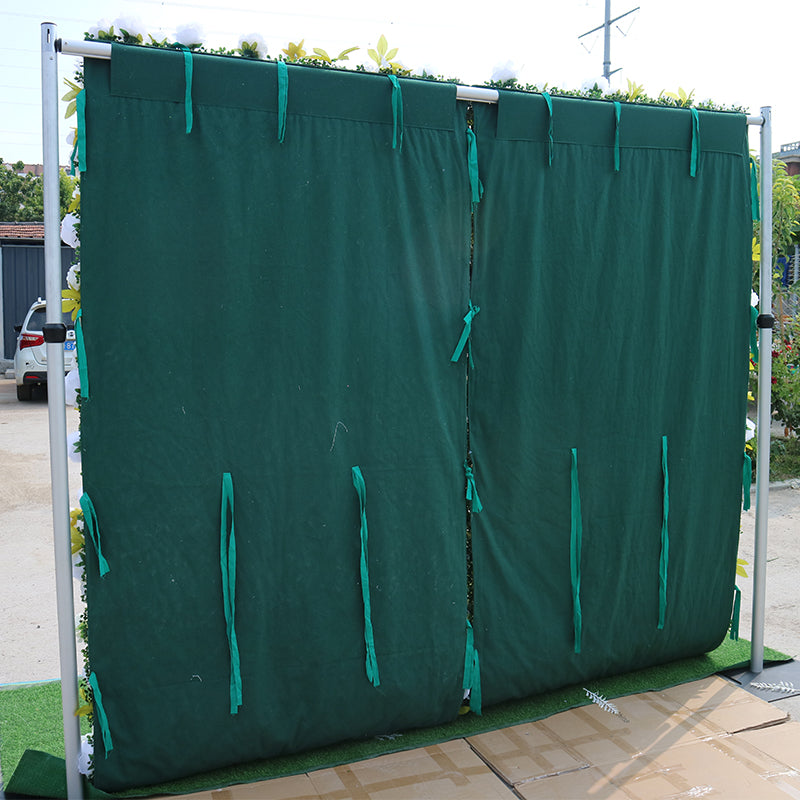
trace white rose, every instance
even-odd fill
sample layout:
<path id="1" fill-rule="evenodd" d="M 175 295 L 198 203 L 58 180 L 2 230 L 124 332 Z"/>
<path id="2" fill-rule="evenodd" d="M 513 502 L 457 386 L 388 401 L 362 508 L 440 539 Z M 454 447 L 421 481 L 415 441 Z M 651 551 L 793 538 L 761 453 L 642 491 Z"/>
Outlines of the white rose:
<path id="1" fill-rule="evenodd" d="M 204 39 L 204 35 L 199 25 L 195 24 L 179 26 L 176 31 L 176 41 L 187 46 L 198 45 L 202 44 Z"/>
<path id="2" fill-rule="evenodd" d="M 262 59 L 266 58 L 267 54 L 267 46 L 263 37 L 257 33 L 248 33 L 239 38 L 238 45 L 239 49 L 241 49 L 244 42 L 246 42 L 251 46 L 255 44 L 258 57 Z"/>
<path id="3" fill-rule="evenodd" d="M 62 221 L 61 228 L 61 238 L 64 243 L 71 247 L 76 248 L 80 244 L 74 225 L 80 221 L 78 217 L 72 213 L 68 213 Z"/>
<path id="4" fill-rule="evenodd" d="M 519 68 L 513 63 L 515 62 L 509 60 L 504 63 L 496 65 L 493 70 L 491 79 L 494 81 L 503 82 L 518 78 L 519 74 Z"/>

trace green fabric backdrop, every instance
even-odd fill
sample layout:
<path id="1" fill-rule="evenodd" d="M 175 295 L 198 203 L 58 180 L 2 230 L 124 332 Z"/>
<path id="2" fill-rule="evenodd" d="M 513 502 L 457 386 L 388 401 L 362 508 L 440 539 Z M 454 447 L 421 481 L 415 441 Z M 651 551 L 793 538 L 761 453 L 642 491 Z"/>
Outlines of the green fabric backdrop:
<path id="1" fill-rule="evenodd" d="M 623 105 L 620 111 L 618 173 L 614 168 L 614 104 L 553 97 L 553 164 L 547 157 L 548 112 L 542 96 L 502 93 L 498 107 L 475 106 L 475 125 L 484 198 L 476 208 L 475 261 L 472 301 L 482 309 L 473 326 L 474 371 L 470 375 L 471 442 L 483 512 L 473 515 L 476 644 L 481 656 L 484 700 L 488 703 L 715 648 L 723 637 L 731 616 L 742 482 L 750 291 L 750 218 L 746 122 L 742 115 L 699 112 L 701 153 L 696 177 L 690 177 L 691 111 Z M 582 615 L 581 653 L 575 654 L 571 565 L 571 449 L 576 447 L 583 527 L 580 595 Z M 668 589 L 664 628 L 659 631 L 659 574 L 663 504 L 662 439 L 668 437 L 669 517 Z"/>
<path id="2" fill-rule="evenodd" d="M 86 169 L 82 176 L 82 302 L 89 394 L 82 411 L 84 486 L 96 509 L 107 575 L 88 558 L 89 651 L 114 747 L 105 753 L 96 715 L 95 783 L 107 791 L 172 778 L 230 763 L 453 719 L 461 703 L 468 616 L 464 460 L 471 446 L 483 512 L 472 514 L 475 637 L 485 704 L 711 649 L 723 635 L 730 615 L 741 484 L 749 314 L 749 192 L 744 117 L 701 113 L 699 172 L 690 178 L 691 111 L 624 106 L 620 117 L 620 172 L 614 172 L 614 105 L 554 98 L 552 165 L 548 164 L 548 117 L 543 97 L 503 93 L 498 107 L 459 103 L 452 85 L 401 79 L 402 112 L 388 77 L 289 66 L 285 139 L 279 142 L 279 73 L 276 64 L 194 55 L 191 92 L 192 131 L 186 134 L 185 59 L 181 52 L 115 46 L 111 62 L 86 62 Z M 241 667 L 242 706 L 230 713 L 231 664 L 220 561 L 222 474 L 232 475 L 236 547 L 235 628 Z M 574 654 L 570 552 L 570 459 L 577 449 L 583 522 L 581 654 Z M 372 685 L 366 671 L 360 504 L 351 476 L 356 465 L 365 476 L 370 607 L 380 685 Z M 669 443 L 670 552 L 665 626 L 658 630 L 662 506 L 661 437 Z M 475 208 L 474 264 L 470 266 L 471 194 L 465 126 L 472 112 L 484 198 Z M 450 362 L 470 300 L 481 309 L 472 324 L 472 354 Z"/>
<path id="3" fill-rule="evenodd" d="M 281 145 L 269 87 L 277 83 L 275 64 L 195 56 L 192 134 L 184 134 L 182 54 L 118 47 L 109 64 L 86 60 L 88 167 L 83 177 L 82 295 L 90 393 L 83 410 L 84 487 L 97 509 L 108 575 L 89 570 L 90 650 L 115 746 L 105 759 L 97 735 L 96 783 L 107 790 L 154 781 L 222 764 L 454 718 L 461 703 L 466 620 L 463 487 L 464 377 L 449 361 L 468 299 L 469 205 L 461 137 L 455 134 L 455 87 L 414 83 L 406 93 L 403 150 L 392 150 L 391 84 L 388 79 L 290 67 L 287 131 Z M 221 477 L 233 475 L 237 559 L 236 621 L 244 703 L 236 716 L 229 713 L 229 662 L 220 571 Z M 367 681 L 360 571 L 359 503 L 350 472 L 358 464 L 366 480 L 372 619 L 381 686 Z M 246 98 L 261 97 L 261 107 L 241 102 L 235 92 L 245 84 Z"/>

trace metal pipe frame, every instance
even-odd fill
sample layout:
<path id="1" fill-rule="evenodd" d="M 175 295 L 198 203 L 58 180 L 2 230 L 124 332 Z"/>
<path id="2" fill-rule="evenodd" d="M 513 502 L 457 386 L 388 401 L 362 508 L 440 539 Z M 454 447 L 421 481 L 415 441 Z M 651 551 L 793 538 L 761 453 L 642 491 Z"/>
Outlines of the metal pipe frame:
<path id="1" fill-rule="evenodd" d="M 83 800 L 83 787 L 77 764 L 80 747 L 79 723 L 74 713 L 78 700 L 70 538 L 64 383 L 63 345 L 51 342 L 47 346 L 52 488 L 62 694 L 68 799 Z M 61 284 L 58 143 L 58 107 L 56 50 L 71 56 L 111 59 L 111 43 L 65 39 L 56 41 L 56 25 L 42 22 L 42 95 L 44 158 L 45 253 L 47 322 L 61 322 Z M 751 663 L 751 671 L 757 673 L 763 670 L 763 651 L 768 505 L 769 446 L 759 446 L 757 460 L 755 549 Z M 746 116 L 747 124 L 761 127 L 761 251 L 760 310 L 763 315 L 771 314 L 772 230 L 763 220 L 771 221 L 772 189 L 771 107 L 762 107 L 760 115 Z M 771 382 L 771 358 L 761 358 L 759 369 L 758 416 L 758 442 L 769 442 Z M 492 88 L 457 85 L 457 99 L 475 102 L 498 103 L 499 92 Z M 759 353 L 771 354 L 772 328 L 760 328 Z"/>
<path id="2" fill-rule="evenodd" d="M 758 380 L 756 506 L 751 647 L 750 671 L 758 675 L 763 669 L 767 550 L 771 409 L 772 327 L 759 327 L 759 361 Z M 772 152 L 771 107 L 761 107 L 762 123 L 760 141 L 760 199 L 761 216 L 760 234 L 761 244 L 759 301 L 761 317 L 772 316 Z"/>
<path id="3" fill-rule="evenodd" d="M 48 342 L 46 346 L 49 426 L 56 585 L 58 616 L 60 667 L 67 789 L 69 800 L 83 800 L 83 786 L 78 767 L 80 748 L 80 725 L 75 712 L 78 707 L 78 689 L 70 527 L 64 370 L 64 346 L 62 342 Z M 59 184 L 58 116 L 58 72 L 56 42 L 56 24 L 41 23 L 42 113 L 43 134 L 45 253 L 46 318 L 48 323 L 62 323 L 62 292 Z"/>

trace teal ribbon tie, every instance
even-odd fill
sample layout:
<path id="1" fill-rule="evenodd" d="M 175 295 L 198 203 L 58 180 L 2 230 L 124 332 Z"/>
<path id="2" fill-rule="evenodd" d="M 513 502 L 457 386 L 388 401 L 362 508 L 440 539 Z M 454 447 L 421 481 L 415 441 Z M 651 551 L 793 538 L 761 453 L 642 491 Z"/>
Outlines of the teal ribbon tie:
<path id="1" fill-rule="evenodd" d="M 99 686 L 95 672 L 90 672 L 88 680 L 93 693 L 93 698 L 96 714 L 96 718 L 99 724 L 101 731 L 105 753 L 105 758 L 108 758 L 108 754 L 113 750 L 113 743 L 107 716 L 103 703 L 102 695 Z"/>
<path id="2" fill-rule="evenodd" d="M 468 353 L 470 367 L 474 369 L 474 363 L 472 355 L 471 342 L 471 327 L 473 319 L 480 311 L 480 307 L 475 306 L 469 301 L 469 310 L 463 319 L 464 325 L 460 338 L 451 357 L 451 363 L 458 363 L 465 347 L 469 342 Z"/>
<path id="3" fill-rule="evenodd" d="M 662 438 L 662 464 L 663 486 L 663 503 L 661 537 L 661 548 L 659 568 L 659 611 L 658 630 L 664 629 L 667 601 L 667 589 L 669 550 L 668 520 L 669 514 L 669 485 L 668 462 L 668 441 L 665 434 Z"/>
<path id="4" fill-rule="evenodd" d="M 700 130 L 699 115 L 697 109 L 691 108 L 692 122 L 691 156 L 690 165 L 690 173 L 691 177 L 696 177 L 700 156 Z"/>
<path id="5" fill-rule="evenodd" d="M 740 613 L 741 605 L 741 591 L 738 586 L 734 586 L 734 598 L 732 616 L 730 626 L 730 639 L 734 641 L 738 641 L 739 637 Z"/>
<path id="6" fill-rule="evenodd" d="M 757 308 L 750 306 L 751 319 L 750 332 L 750 350 L 754 363 L 758 364 L 759 355 L 758 336 L 758 328 L 757 321 L 759 313 Z"/>
<path id="7" fill-rule="evenodd" d="M 69 160 L 70 166 L 68 174 L 73 177 L 76 175 L 76 163 L 78 148 L 79 143 L 77 133 L 76 134 L 73 147 Z"/>
<path id="8" fill-rule="evenodd" d="M 288 68 L 285 62 L 281 60 L 277 62 L 278 90 L 278 142 L 283 143 L 285 138 L 288 102 Z"/>
<path id="9" fill-rule="evenodd" d="M 85 172 L 87 168 L 86 161 L 86 99 L 85 88 L 78 93 L 76 97 L 77 127 L 77 140 L 78 168 L 81 173 Z M 74 174 L 74 163 L 73 170 L 71 174 Z"/>
<path id="10" fill-rule="evenodd" d="M 393 137 L 392 148 L 402 152 L 403 132 L 403 113 L 402 90 L 396 75 L 388 75 L 389 79 L 392 85 L 392 101 L 393 123 Z"/>
<path id="11" fill-rule="evenodd" d="M 100 575 L 103 578 L 110 570 L 109 564 L 103 555 L 101 547 L 100 529 L 95 508 L 88 494 L 83 493 L 79 500 L 80 506 L 83 512 L 85 527 L 92 541 L 97 555 Z"/>
<path id="12" fill-rule="evenodd" d="M 222 491 L 220 537 L 220 562 L 222 578 L 223 601 L 230 660 L 230 714 L 236 715 L 242 703 L 242 685 L 238 645 L 235 628 L 236 545 L 235 541 L 233 484 L 231 474 L 226 472 L 222 477 Z M 228 516 L 231 522 L 228 526 Z"/>
<path id="13" fill-rule="evenodd" d="M 482 715 L 482 704 L 479 657 L 478 652 L 474 645 L 474 630 L 468 619 L 466 625 L 466 640 L 464 674 L 462 685 L 464 692 L 469 691 L 470 704 L 470 710 L 478 715 Z"/>
<path id="14" fill-rule="evenodd" d="M 570 550 L 570 563 L 573 604 L 574 652 L 578 655 L 581 651 L 582 625 L 582 616 L 580 600 L 581 566 L 582 532 L 582 520 L 578 474 L 577 449 L 572 447 L 571 454 L 572 459 L 571 470 L 571 527 Z"/>
<path id="15" fill-rule="evenodd" d="M 743 510 L 750 510 L 751 504 L 750 492 L 752 483 L 752 461 L 750 457 L 747 453 L 744 453 L 743 462 Z"/>
<path id="16" fill-rule="evenodd" d="M 761 217 L 760 210 L 760 204 L 758 190 L 758 165 L 754 157 L 750 156 L 750 183 L 751 205 L 751 214 L 753 222 L 759 221 Z"/>
<path id="17" fill-rule="evenodd" d="M 620 131 L 621 109 L 621 105 L 618 101 L 614 101 L 615 119 L 614 159 L 614 172 L 620 172 Z"/>
<path id="18" fill-rule="evenodd" d="M 186 126 L 186 134 L 190 134 L 193 126 L 192 88 L 193 76 L 193 55 L 191 50 L 186 45 L 176 42 L 171 45 L 171 47 L 180 49 L 183 53 L 185 81 L 185 94 L 184 99 Z"/>
<path id="19" fill-rule="evenodd" d="M 554 150 L 553 119 L 553 109 L 551 95 L 545 91 L 542 95 L 546 103 L 548 110 L 548 128 L 547 132 L 548 140 L 548 166 L 552 165 Z"/>
<path id="20" fill-rule="evenodd" d="M 482 512 L 483 507 L 478 495 L 473 471 L 466 459 L 464 465 L 466 480 L 466 500 L 471 503 L 471 510 L 476 513 Z"/>
<path id="21" fill-rule="evenodd" d="M 361 547 L 360 566 L 362 597 L 364 612 L 364 632 L 366 655 L 366 673 L 367 677 L 374 687 L 379 687 L 380 681 L 371 616 L 370 587 L 368 565 L 368 533 L 366 511 L 366 487 L 362 472 L 358 466 L 352 466 L 352 480 L 358 496 L 360 508 L 360 533 Z"/>
<path id="22" fill-rule="evenodd" d="M 484 193 L 484 188 L 479 178 L 477 147 L 477 139 L 473 130 L 468 126 L 466 130 L 467 142 L 467 155 L 468 173 L 470 185 L 472 206 L 474 210 L 475 205 L 480 202 Z"/>
<path id="23" fill-rule="evenodd" d="M 80 384 L 80 395 L 82 399 L 89 399 L 89 392 L 88 371 L 85 344 L 82 328 L 82 309 L 79 309 L 76 316 L 75 325 L 75 333 L 77 357 L 78 368 Z"/>

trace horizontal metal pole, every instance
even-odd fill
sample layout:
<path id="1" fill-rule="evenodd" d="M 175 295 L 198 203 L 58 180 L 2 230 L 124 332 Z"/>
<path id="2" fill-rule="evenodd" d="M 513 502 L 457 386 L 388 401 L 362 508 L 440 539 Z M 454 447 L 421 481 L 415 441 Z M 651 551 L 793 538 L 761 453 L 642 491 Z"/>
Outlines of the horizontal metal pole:
<path id="1" fill-rule="evenodd" d="M 65 39 L 63 38 L 58 40 L 57 45 L 58 50 L 63 54 L 67 55 L 80 56 L 111 60 L 112 47 L 110 43 L 90 40 L 81 40 Z"/>
<path id="2" fill-rule="evenodd" d="M 62 54 L 103 59 L 111 59 L 112 47 L 110 43 L 91 40 L 77 40 L 59 39 L 58 46 Z M 499 96 L 498 90 L 486 87 L 480 87 L 457 85 L 457 99 L 476 102 L 493 103 L 498 102 Z M 761 126 L 764 121 L 761 115 L 747 117 L 747 124 Z"/>
<path id="3" fill-rule="evenodd" d="M 464 100 L 476 102 L 493 103 L 497 103 L 499 98 L 499 94 L 498 90 L 489 88 L 466 86 L 458 85 L 456 96 L 458 100 Z"/>

